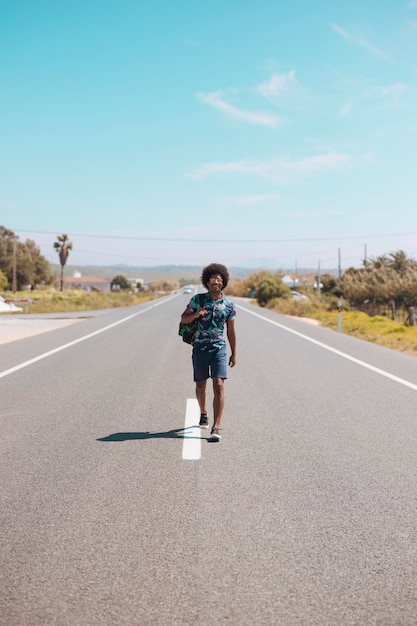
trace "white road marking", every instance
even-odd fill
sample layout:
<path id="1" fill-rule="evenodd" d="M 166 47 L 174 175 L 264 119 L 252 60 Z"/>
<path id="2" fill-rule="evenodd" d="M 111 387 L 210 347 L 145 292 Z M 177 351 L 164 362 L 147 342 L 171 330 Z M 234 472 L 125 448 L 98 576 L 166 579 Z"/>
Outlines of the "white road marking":
<path id="1" fill-rule="evenodd" d="M 357 364 L 378 374 L 394 381 L 416 391 L 417 391 L 417 385 L 363 361 L 347 354 L 310 337 L 263 316 L 240 305 L 234 305 L 239 309 L 241 309 L 250 314 L 276 326 L 287 332 L 293 334 L 325 349 Z"/>
<path id="2" fill-rule="evenodd" d="M 94 332 L 91 333 L 51 350 L 11 368 L 0 373 L 0 378 L 7 376 L 19 370 L 29 366 L 54 354 L 73 346 L 106 331 L 146 312 L 151 309 L 160 305 L 167 301 L 164 298 L 140 311 L 130 315 Z"/>
<path id="3" fill-rule="evenodd" d="M 199 460 L 201 457 L 201 430 L 198 424 L 200 415 L 198 403 L 196 399 L 187 399 L 184 429 L 184 436 L 182 454 L 183 460 Z"/>

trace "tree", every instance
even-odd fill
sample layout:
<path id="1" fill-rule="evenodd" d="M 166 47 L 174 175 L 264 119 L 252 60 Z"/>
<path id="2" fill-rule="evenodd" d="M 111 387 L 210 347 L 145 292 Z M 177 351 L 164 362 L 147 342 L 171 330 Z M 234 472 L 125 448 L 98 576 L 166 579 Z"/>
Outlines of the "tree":
<path id="1" fill-rule="evenodd" d="M 261 270 L 258 272 L 254 272 L 248 277 L 244 280 L 244 284 L 247 292 L 256 292 L 258 286 L 262 281 L 267 280 L 274 280 L 274 274 L 267 270 Z"/>
<path id="2" fill-rule="evenodd" d="M 0 268 L 4 274 L 7 278 L 9 286 L 12 287 L 13 273 L 13 243 L 15 239 L 15 235 L 14 232 L 2 226 L 0 228 Z"/>
<path id="3" fill-rule="evenodd" d="M 326 293 L 334 295 L 338 297 L 342 295 L 341 283 L 340 279 L 336 278 L 335 276 L 331 274 L 325 273 L 320 276 L 320 281 L 322 284 L 321 293 L 325 294 Z"/>
<path id="4" fill-rule="evenodd" d="M 380 270 L 385 268 L 385 269 L 389 267 L 389 260 L 387 256 L 385 255 L 380 255 L 382 256 L 375 257 L 371 257 L 371 259 L 364 262 L 364 266 L 367 270 L 371 271 Z"/>
<path id="5" fill-rule="evenodd" d="M 260 306 L 264 307 L 272 299 L 277 297 L 288 298 L 290 297 L 290 290 L 282 281 L 278 276 L 270 276 L 272 277 L 266 278 L 259 283 L 256 290 L 256 298 Z"/>
<path id="6" fill-rule="evenodd" d="M 130 281 L 124 276 L 123 275 L 119 275 L 115 277 L 114 277 L 111 282 L 111 291 L 118 290 L 130 290 L 132 289 L 132 285 Z"/>
<path id="7" fill-rule="evenodd" d="M 69 240 L 68 236 L 65 234 L 61 234 L 63 235 L 57 236 L 57 240 L 54 244 L 54 248 L 58 253 L 60 261 L 61 267 L 60 286 L 60 290 L 63 291 L 63 277 L 64 267 L 67 261 L 69 255 L 69 251 L 72 250 L 72 244 Z"/>
<path id="8" fill-rule="evenodd" d="M 41 255 L 39 250 L 34 241 L 28 240 L 24 243 L 20 242 L 14 232 L 5 228 L 0 225 L 0 269 L 6 277 L 9 288 L 12 288 L 14 276 L 15 277 L 17 290 L 25 289 L 29 284 L 34 289 L 39 283 L 50 284 L 53 279 L 49 263 L 46 258 Z"/>
<path id="9" fill-rule="evenodd" d="M 391 252 L 388 256 L 388 266 L 393 270 L 403 276 L 409 271 L 412 270 L 417 271 L 417 262 L 413 259 L 409 258 L 403 250 L 399 250 L 396 252 Z"/>
<path id="10" fill-rule="evenodd" d="M 377 311 L 380 306 L 390 306 L 394 311 L 400 307 L 408 308 L 415 305 L 417 301 L 417 262 L 408 256 L 400 249 L 399 251 L 377 257 L 366 262 L 364 269 L 357 269 L 351 268 L 345 272 L 342 281 L 343 296 L 353 305 L 361 307 L 365 306 Z"/>
<path id="11" fill-rule="evenodd" d="M 4 273 L 3 273 L 0 268 L 0 291 L 4 291 L 6 289 L 8 282 L 8 280 Z"/>
<path id="12" fill-rule="evenodd" d="M 41 284 L 48 285 L 52 283 L 53 279 L 53 275 L 51 272 L 50 265 L 46 258 L 41 255 L 39 248 L 33 240 L 27 239 L 25 243 L 25 247 L 30 257 L 31 263 L 33 267 L 33 278 L 32 282 L 26 284 L 31 284 L 33 288 Z"/>

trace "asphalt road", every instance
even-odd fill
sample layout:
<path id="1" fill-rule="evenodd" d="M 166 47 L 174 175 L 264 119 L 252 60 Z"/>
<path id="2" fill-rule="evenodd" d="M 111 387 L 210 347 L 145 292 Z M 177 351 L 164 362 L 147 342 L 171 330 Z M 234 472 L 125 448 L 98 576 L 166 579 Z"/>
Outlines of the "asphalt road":
<path id="1" fill-rule="evenodd" d="M 417 625 L 417 359 L 242 303 L 237 316 L 238 361 L 226 384 L 226 402 L 221 443 L 208 443 L 208 433 L 195 428 L 197 414 L 189 348 L 177 335 L 179 317 L 189 297 L 180 295 L 123 310 L 112 310 L 65 327 L 0 346 L 0 538 L 0 626 L 249 625 Z"/>

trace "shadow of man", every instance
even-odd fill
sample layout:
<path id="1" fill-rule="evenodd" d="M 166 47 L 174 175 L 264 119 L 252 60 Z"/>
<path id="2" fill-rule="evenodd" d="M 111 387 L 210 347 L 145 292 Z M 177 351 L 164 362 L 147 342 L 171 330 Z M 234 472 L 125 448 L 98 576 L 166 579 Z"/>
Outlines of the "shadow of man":
<path id="1" fill-rule="evenodd" d="M 198 436 L 192 437 L 186 432 L 189 428 L 193 428 L 192 426 L 185 428 L 179 428 L 163 432 L 155 432 L 153 433 L 149 431 L 139 432 L 122 432 L 116 433 L 97 439 L 97 441 L 108 442 L 119 442 L 131 440 L 140 440 L 164 438 L 181 439 L 198 439 Z"/>

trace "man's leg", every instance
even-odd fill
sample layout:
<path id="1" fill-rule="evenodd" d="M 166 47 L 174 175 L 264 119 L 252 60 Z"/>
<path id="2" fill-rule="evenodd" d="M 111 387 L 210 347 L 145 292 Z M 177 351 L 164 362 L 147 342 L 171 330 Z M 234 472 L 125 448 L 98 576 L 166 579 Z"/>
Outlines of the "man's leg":
<path id="1" fill-rule="evenodd" d="M 208 428 L 208 420 L 206 406 L 206 387 L 207 379 L 209 376 L 209 367 L 206 354 L 193 348 L 192 358 L 194 373 L 194 380 L 196 384 L 196 396 L 200 410 L 200 415 L 199 426 L 202 428 Z"/>
<path id="2" fill-rule="evenodd" d="M 224 407 L 224 381 L 227 377 L 227 359 L 226 346 L 222 346 L 216 353 L 211 363 L 211 372 L 213 384 L 213 404 L 214 420 L 210 440 L 215 441 L 220 441 L 221 437 L 219 430 Z"/>
<path id="3" fill-rule="evenodd" d="M 221 421 L 224 407 L 224 378 L 213 378 L 213 390 L 214 394 L 213 401 L 213 405 L 214 419 L 213 428 L 219 429 Z"/>
<path id="4" fill-rule="evenodd" d="M 206 386 L 207 380 L 202 381 L 196 382 L 196 396 L 200 409 L 200 413 L 203 414 L 207 414 L 206 405 Z"/>

